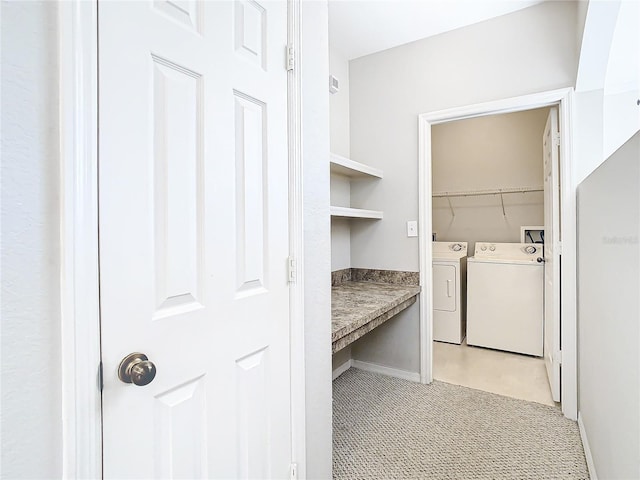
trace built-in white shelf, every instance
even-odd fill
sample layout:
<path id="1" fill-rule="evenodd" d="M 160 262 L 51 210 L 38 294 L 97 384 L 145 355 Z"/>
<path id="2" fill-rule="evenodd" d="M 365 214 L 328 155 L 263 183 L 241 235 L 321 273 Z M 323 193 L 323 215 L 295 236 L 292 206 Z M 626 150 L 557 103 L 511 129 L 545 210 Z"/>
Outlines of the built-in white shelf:
<path id="1" fill-rule="evenodd" d="M 383 212 L 379 211 L 345 207 L 331 206 L 330 209 L 332 217 L 355 218 L 366 219 L 383 219 Z"/>
<path id="2" fill-rule="evenodd" d="M 370 177 L 379 178 L 383 178 L 383 171 L 381 170 L 332 153 L 330 155 L 330 169 L 331 173 L 343 175 L 353 178 Z"/>

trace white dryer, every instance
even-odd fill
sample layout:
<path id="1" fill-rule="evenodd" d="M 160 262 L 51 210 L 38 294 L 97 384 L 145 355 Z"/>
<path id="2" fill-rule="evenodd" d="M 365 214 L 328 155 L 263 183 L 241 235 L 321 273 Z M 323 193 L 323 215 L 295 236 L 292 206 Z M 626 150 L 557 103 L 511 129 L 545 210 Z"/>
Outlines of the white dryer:
<path id="1" fill-rule="evenodd" d="M 483 243 L 477 242 L 474 257 L 468 258 L 467 297 L 467 344 L 472 345 L 537 356 L 543 356 L 543 340 L 544 274 L 542 245 L 517 243 Z"/>
<path id="2" fill-rule="evenodd" d="M 466 266 L 467 242 L 432 242 L 433 260 L 433 332 L 434 340 L 451 343 L 460 344 L 465 337 L 466 331 L 465 301 L 466 285 Z"/>

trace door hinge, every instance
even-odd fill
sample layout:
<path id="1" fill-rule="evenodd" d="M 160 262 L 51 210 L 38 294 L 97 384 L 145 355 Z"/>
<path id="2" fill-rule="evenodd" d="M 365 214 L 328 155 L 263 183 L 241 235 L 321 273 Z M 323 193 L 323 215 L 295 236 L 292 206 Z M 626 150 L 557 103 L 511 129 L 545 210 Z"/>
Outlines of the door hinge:
<path id="1" fill-rule="evenodd" d="M 295 51 L 293 46 L 289 45 L 287 45 L 286 50 L 286 71 L 290 71 L 294 70 L 295 64 Z"/>
<path id="2" fill-rule="evenodd" d="M 553 140 L 556 147 L 559 147 L 561 143 L 561 135 L 558 131 L 554 136 Z"/>
<path id="3" fill-rule="evenodd" d="M 103 392 L 104 383 L 103 378 L 103 364 L 104 363 L 100 362 L 98 367 L 97 380 L 97 384 L 98 388 L 101 393 Z"/>
<path id="4" fill-rule="evenodd" d="M 553 362 L 558 364 L 561 365 L 562 363 L 562 352 L 560 351 L 555 351 L 553 355 Z"/>
<path id="5" fill-rule="evenodd" d="M 291 283 L 296 283 L 297 277 L 297 262 L 295 258 L 289 256 L 288 261 L 288 282 Z"/>
<path id="6" fill-rule="evenodd" d="M 296 463 L 292 463 L 290 466 L 290 480 L 297 480 L 298 476 L 297 468 L 297 464 Z"/>

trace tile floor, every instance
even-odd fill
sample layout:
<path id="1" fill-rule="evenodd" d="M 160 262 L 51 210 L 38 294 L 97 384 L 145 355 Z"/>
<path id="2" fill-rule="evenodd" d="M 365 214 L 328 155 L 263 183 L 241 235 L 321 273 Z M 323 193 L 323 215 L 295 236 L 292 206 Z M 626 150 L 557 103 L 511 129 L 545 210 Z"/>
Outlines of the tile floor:
<path id="1" fill-rule="evenodd" d="M 468 346 L 465 339 L 462 345 L 434 342 L 434 353 L 433 358 L 434 378 L 441 381 L 520 399 L 536 402 L 548 405 L 556 405 L 552 399 L 543 358 L 529 356 L 476 347 Z"/>

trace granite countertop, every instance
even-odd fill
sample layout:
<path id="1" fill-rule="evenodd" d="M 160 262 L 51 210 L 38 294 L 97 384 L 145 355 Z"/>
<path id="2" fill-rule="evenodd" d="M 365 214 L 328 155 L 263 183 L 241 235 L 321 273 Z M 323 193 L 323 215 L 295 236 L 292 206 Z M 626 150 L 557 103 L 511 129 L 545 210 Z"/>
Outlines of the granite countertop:
<path id="1" fill-rule="evenodd" d="M 332 336 L 333 352 L 337 351 L 356 340 L 396 314 L 408 307 L 416 301 L 416 297 L 420 292 L 420 286 L 408 285 L 354 281 L 348 281 L 332 287 Z"/>

